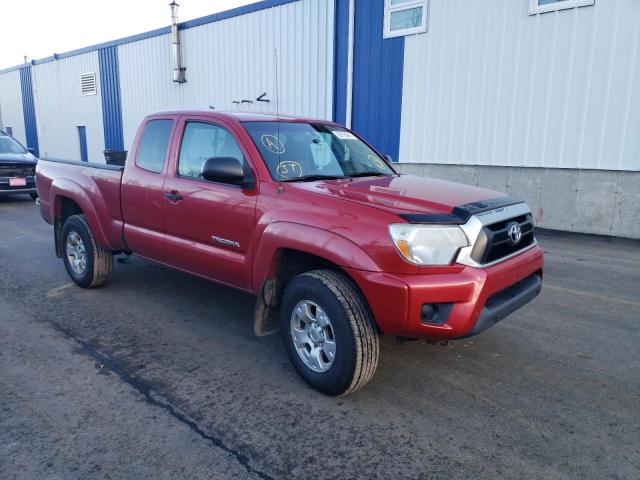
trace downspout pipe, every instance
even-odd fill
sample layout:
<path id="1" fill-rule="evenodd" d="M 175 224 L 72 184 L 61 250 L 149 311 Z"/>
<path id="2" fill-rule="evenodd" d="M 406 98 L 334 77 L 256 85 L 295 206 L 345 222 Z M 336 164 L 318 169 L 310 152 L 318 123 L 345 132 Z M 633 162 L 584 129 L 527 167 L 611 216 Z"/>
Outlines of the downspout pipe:
<path id="1" fill-rule="evenodd" d="M 185 83 L 186 79 L 185 75 L 186 67 L 183 66 L 182 61 L 181 47 L 180 34 L 178 22 L 178 10 L 179 4 L 174 0 L 169 5 L 171 9 L 171 15 L 172 19 L 171 26 L 172 53 L 173 71 L 173 82 L 181 83 Z"/>

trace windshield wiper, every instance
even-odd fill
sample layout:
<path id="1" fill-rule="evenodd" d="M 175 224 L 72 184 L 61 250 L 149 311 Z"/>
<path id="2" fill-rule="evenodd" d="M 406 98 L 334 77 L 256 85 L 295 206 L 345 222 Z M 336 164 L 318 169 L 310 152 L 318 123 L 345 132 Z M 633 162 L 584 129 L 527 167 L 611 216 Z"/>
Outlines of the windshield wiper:
<path id="1" fill-rule="evenodd" d="M 309 175 L 293 178 L 283 178 L 279 180 L 283 182 L 305 181 L 326 180 L 347 178 L 343 176 L 331 175 Z"/>

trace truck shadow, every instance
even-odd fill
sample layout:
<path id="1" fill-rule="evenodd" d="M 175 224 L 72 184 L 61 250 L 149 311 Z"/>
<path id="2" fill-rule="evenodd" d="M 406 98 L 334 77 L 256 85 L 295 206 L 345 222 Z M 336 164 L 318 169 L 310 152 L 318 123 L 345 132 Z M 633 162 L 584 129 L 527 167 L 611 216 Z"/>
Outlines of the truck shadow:
<path id="1" fill-rule="evenodd" d="M 175 346 L 174 350 L 154 357 L 162 363 L 175 363 L 181 361 L 196 366 L 186 356 L 198 350 L 199 362 L 216 375 L 213 365 L 230 364 L 232 370 L 242 371 L 242 365 L 265 381 L 269 379 L 277 385 L 285 381 L 305 391 L 309 390 L 298 378 L 285 353 L 279 333 L 265 337 L 256 337 L 253 333 L 253 317 L 256 298 L 250 294 L 212 282 L 133 256 L 122 263 L 116 262 L 113 278 L 103 289 L 118 298 L 118 304 L 137 318 L 138 328 L 149 325 L 148 333 L 159 335 L 155 342 L 148 343 L 153 349 L 156 344 L 166 345 L 179 340 L 194 342 L 197 348 L 190 348 L 185 342 Z M 416 388 L 409 383 L 417 377 L 430 377 L 420 365 L 437 364 L 446 370 L 453 367 L 447 364 L 450 357 L 462 358 L 477 349 L 475 340 L 450 342 L 448 346 L 430 345 L 423 341 L 399 342 L 393 337 L 381 336 L 381 360 L 372 384 L 364 392 L 389 379 L 399 390 Z M 495 339 L 489 334 L 482 343 L 491 345 Z M 132 357 L 128 363 L 134 364 L 139 360 Z M 176 354 L 184 357 L 180 359 L 172 358 Z M 349 398 L 367 394 L 357 393 Z M 399 378 L 410 382 L 405 385 Z M 125 330 L 134 327 L 131 323 Z"/>
<path id="2" fill-rule="evenodd" d="M 9 204 L 15 204 L 19 205 L 31 203 L 35 203 L 34 202 L 29 195 L 9 193 L 0 192 L 0 205 Z"/>

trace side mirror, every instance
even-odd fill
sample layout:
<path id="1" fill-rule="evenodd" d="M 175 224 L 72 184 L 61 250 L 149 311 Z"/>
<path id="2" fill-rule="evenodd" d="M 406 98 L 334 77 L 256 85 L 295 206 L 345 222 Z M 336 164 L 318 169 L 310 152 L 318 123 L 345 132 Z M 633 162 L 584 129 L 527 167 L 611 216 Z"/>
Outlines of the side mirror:
<path id="1" fill-rule="evenodd" d="M 213 157 L 208 159 L 203 163 L 202 170 L 202 175 L 204 179 L 209 181 L 237 185 L 246 188 L 251 187 L 251 181 L 246 179 L 244 169 L 242 164 L 237 158 L 231 157 Z"/>
<path id="2" fill-rule="evenodd" d="M 28 152 L 35 156 L 36 156 L 36 149 L 34 148 L 29 147 L 28 149 L 27 147 Z"/>
<path id="3" fill-rule="evenodd" d="M 391 156 L 389 155 L 384 155 L 385 160 L 390 164 L 393 164 L 393 160 Z"/>

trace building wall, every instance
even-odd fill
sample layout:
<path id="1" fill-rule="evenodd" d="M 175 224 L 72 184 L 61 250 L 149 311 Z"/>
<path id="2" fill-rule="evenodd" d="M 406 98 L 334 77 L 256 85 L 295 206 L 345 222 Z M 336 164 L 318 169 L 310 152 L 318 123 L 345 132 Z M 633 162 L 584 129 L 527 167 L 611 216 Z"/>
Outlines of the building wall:
<path id="1" fill-rule="evenodd" d="M 139 120 L 149 112 L 182 108 L 265 111 L 275 112 L 277 96 L 281 113 L 348 122 L 384 154 L 391 154 L 403 172 L 461 181 L 513 194 L 530 202 L 540 226 L 563 230 L 640 238 L 640 228 L 634 216 L 640 207 L 640 3 L 636 0 L 596 0 L 593 6 L 529 16 L 529 0 L 428 0 L 428 32 L 394 39 L 383 39 L 383 0 L 267 0 L 180 24 L 187 83 L 172 83 L 171 42 L 168 27 L 32 62 L 37 123 L 24 120 L 19 67 L 0 71 L 0 122 L 11 127 L 20 141 L 37 134 L 42 156 L 80 159 L 77 125 L 87 126 L 90 161 L 103 161 L 103 148 L 130 148 Z M 79 73 L 97 72 L 98 96 L 79 96 Z M 258 103 L 254 99 L 265 91 L 272 103 Z M 255 103 L 234 103 L 247 99 Z"/>
<path id="2" fill-rule="evenodd" d="M 332 118 L 333 78 L 333 28 L 334 0 L 302 0 L 187 29 L 181 31 L 182 49 L 187 81 L 183 84 L 172 83 L 171 48 L 170 35 L 166 34 L 119 46 L 118 51 L 125 145 L 130 145 L 140 118 L 152 111 L 181 108 L 207 109 L 210 105 L 222 110 L 276 111 L 276 48 L 278 53 L 279 110 L 289 114 L 328 119 Z M 271 103 L 261 103 L 254 100 L 265 91 Z M 253 100 L 252 104 L 233 104 L 244 99 Z"/>
<path id="3" fill-rule="evenodd" d="M 463 165 L 401 163 L 396 166 L 401 173 L 432 177 L 496 190 L 524 200 L 531 206 L 537 227 L 555 230 L 640 239 L 640 223 L 637 216 L 640 211 L 640 172 L 601 170 Z"/>
<path id="4" fill-rule="evenodd" d="M 23 144 L 26 145 L 26 138 L 20 82 L 20 70 L 14 70 L 0 75 L 0 128 L 4 130 L 7 126 L 12 128 L 14 137 Z"/>
<path id="5" fill-rule="evenodd" d="M 104 140 L 101 99 L 101 90 L 99 78 L 98 52 L 91 52 L 55 61 L 32 66 L 35 99 L 37 110 L 38 136 L 41 156 L 44 157 L 80 160 L 80 148 L 78 126 L 85 126 L 86 130 L 88 157 L 90 161 L 103 162 Z M 96 72 L 97 94 L 81 96 L 80 91 L 80 74 Z"/>
<path id="6" fill-rule="evenodd" d="M 530 16 L 526 0 L 431 0 L 427 33 L 405 37 L 400 162 L 464 165 L 492 165 L 639 171 L 640 167 L 640 4 L 637 0 L 597 0 L 595 5 Z"/>
<path id="7" fill-rule="evenodd" d="M 525 199 L 533 209 L 538 225 L 548 229 L 640 238 L 637 216 L 640 207 L 640 61 L 640 3 L 635 0 L 596 0 L 595 5 L 530 16 L 527 1 L 501 0 L 431 0 L 427 33 L 405 37 L 403 92 L 399 166 L 401 172 L 431 176 L 494 189 Z"/>

